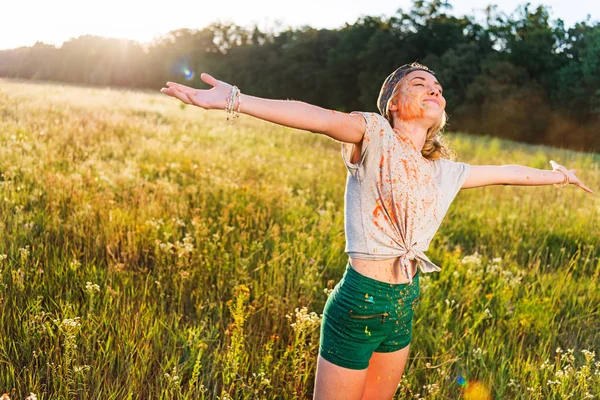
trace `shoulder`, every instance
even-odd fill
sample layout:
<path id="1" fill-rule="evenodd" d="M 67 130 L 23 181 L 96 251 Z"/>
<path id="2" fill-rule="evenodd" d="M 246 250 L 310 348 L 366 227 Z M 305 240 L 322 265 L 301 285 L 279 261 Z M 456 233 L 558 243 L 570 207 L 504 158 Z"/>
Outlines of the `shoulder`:
<path id="1" fill-rule="evenodd" d="M 353 111 L 349 114 L 356 115 L 360 115 L 366 122 L 368 127 L 383 127 L 381 128 L 387 127 L 391 128 L 390 124 L 385 117 L 378 113 L 372 112 L 357 111 Z"/>
<path id="2" fill-rule="evenodd" d="M 435 174 L 441 176 L 451 176 L 462 175 L 469 172 L 470 168 L 469 164 L 463 162 L 451 160 L 446 158 L 439 158 L 439 159 L 431 161 Z"/>

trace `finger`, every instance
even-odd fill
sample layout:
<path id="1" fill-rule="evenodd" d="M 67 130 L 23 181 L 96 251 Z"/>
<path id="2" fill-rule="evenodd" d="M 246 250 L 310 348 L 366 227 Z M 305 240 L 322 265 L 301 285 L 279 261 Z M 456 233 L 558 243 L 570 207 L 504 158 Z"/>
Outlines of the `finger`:
<path id="1" fill-rule="evenodd" d="M 174 87 L 181 91 L 183 91 L 191 88 L 185 85 L 179 83 L 173 82 L 167 82 L 167 86 L 170 88 Z"/>
<path id="2" fill-rule="evenodd" d="M 189 104 L 190 103 L 189 98 L 182 93 L 177 90 L 177 89 L 173 87 L 171 88 L 170 88 L 173 93 L 174 96 L 183 102 L 187 104 Z"/>
<path id="3" fill-rule="evenodd" d="M 214 87 L 217 83 L 217 80 L 213 77 L 210 75 L 206 73 L 202 73 L 200 77 L 201 77 L 201 80 L 210 85 Z"/>
<path id="4" fill-rule="evenodd" d="M 582 183 L 580 182 L 581 183 L 577 186 L 579 186 L 585 191 L 591 194 L 593 194 L 593 191 Z"/>
<path id="5" fill-rule="evenodd" d="M 172 87 L 176 88 L 179 92 L 183 93 L 187 93 L 189 95 L 193 95 L 196 91 L 196 89 L 178 83 L 168 82 L 167 83 L 170 89 Z"/>
<path id="6" fill-rule="evenodd" d="M 188 93 L 188 98 L 192 104 L 202 108 L 204 108 L 206 109 L 205 105 L 199 102 L 197 98 L 193 95 L 189 95 Z"/>
<path id="7" fill-rule="evenodd" d="M 167 95 L 176 99 L 178 99 L 173 92 L 173 91 L 167 88 L 163 88 L 162 90 L 161 88 L 161 92 Z"/>
<path id="8" fill-rule="evenodd" d="M 578 170 L 576 169 L 571 169 L 570 171 L 574 173 L 577 173 Z"/>
<path id="9" fill-rule="evenodd" d="M 187 99 L 187 104 L 194 105 L 195 105 L 194 101 L 192 101 L 190 96 L 187 93 L 183 92 L 184 93 L 180 93 Z"/>

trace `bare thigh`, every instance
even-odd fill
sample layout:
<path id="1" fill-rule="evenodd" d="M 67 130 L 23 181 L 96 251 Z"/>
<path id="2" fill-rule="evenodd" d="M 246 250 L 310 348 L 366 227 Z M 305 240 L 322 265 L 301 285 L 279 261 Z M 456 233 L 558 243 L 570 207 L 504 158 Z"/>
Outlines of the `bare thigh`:
<path id="1" fill-rule="evenodd" d="M 362 400 L 381 399 L 392 399 L 397 389 L 407 361 L 410 345 L 400 350 L 394 352 L 384 353 L 375 352 L 369 361 L 369 364 L 364 392 Z"/>
<path id="2" fill-rule="evenodd" d="M 319 355 L 318 358 L 313 400 L 360 400 L 362 397 L 367 376 L 368 369 L 360 370 L 348 369 L 334 364 L 326 360 Z"/>

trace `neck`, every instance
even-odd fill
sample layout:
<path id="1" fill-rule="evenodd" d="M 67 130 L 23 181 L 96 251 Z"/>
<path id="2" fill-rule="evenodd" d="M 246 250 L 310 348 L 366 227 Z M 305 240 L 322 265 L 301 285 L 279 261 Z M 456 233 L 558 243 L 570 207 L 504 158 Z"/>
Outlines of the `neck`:
<path id="1" fill-rule="evenodd" d="M 429 124 L 423 124 L 424 120 L 420 120 L 408 121 L 395 119 L 394 124 L 394 129 L 400 130 L 408 136 L 417 150 L 421 151 L 424 145 L 427 136 L 427 132 L 430 126 Z"/>

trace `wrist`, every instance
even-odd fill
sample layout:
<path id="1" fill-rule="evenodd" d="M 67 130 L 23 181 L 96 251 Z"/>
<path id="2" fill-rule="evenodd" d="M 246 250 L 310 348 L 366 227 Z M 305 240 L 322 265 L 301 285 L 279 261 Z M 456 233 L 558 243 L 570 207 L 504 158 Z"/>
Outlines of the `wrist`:
<path id="1" fill-rule="evenodd" d="M 226 100 L 224 109 L 227 115 L 227 121 L 233 122 L 234 119 L 239 117 L 239 113 L 241 105 L 241 100 L 240 98 L 241 92 L 236 86 L 232 86 L 230 90 L 229 94 Z"/>
<path id="2" fill-rule="evenodd" d="M 555 177 L 556 177 L 554 185 L 555 187 L 560 188 L 566 186 L 570 184 L 570 180 L 566 172 L 561 169 L 556 169 L 552 171 Z"/>

